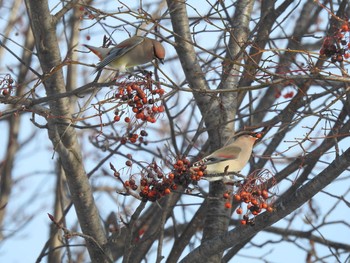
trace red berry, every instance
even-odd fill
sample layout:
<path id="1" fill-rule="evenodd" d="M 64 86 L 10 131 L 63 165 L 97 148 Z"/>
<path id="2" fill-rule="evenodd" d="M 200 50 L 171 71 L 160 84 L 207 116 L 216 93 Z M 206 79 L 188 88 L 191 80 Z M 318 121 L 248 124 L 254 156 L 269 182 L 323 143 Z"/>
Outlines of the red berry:
<path id="1" fill-rule="evenodd" d="M 127 86 L 127 88 L 126 89 L 128 94 L 130 94 L 132 91 L 132 87 L 131 86 Z"/>
<path id="2" fill-rule="evenodd" d="M 143 99 L 147 96 L 146 95 L 142 90 L 138 90 L 138 96 L 142 99 Z"/>
<path id="3" fill-rule="evenodd" d="M 268 206 L 266 210 L 269 212 L 273 212 L 273 208 L 270 206 Z"/>
<path id="4" fill-rule="evenodd" d="M 136 143 L 137 140 L 138 139 L 133 137 L 128 140 L 132 143 Z"/>
<path id="5" fill-rule="evenodd" d="M 349 30 L 349 27 L 347 23 L 343 24 L 341 27 L 341 31 L 346 32 L 350 31 Z"/>
<path id="6" fill-rule="evenodd" d="M 183 161 L 182 160 L 178 160 L 176 164 L 181 167 L 184 165 Z"/>
<path id="7" fill-rule="evenodd" d="M 114 121 L 117 122 L 120 120 L 120 116 L 119 115 L 115 115 L 117 116 L 114 116 Z"/>
<path id="8" fill-rule="evenodd" d="M 237 194 L 236 194 L 233 196 L 235 201 L 238 202 L 241 200 L 241 196 Z"/>
<path id="9" fill-rule="evenodd" d="M 198 170 L 197 173 L 198 176 L 202 177 L 204 175 L 203 171 Z M 228 194 L 228 193 L 227 192 L 227 194 Z"/>
<path id="10" fill-rule="evenodd" d="M 287 98 L 292 98 L 294 94 L 294 92 L 292 91 L 287 93 L 282 97 Z"/>
<path id="11" fill-rule="evenodd" d="M 140 112 L 135 115 L 136 119 L 143 119 L 144 117 L 144 113 L 142 112 Z"/>
<path id="12" fill-rule="evenodd" d="M 265 199 L 269 198 L 268 197 L 268 191 L 264 189 L 263 191 L 262 189 L 262 193 L 261 196 Z"/>
<path id="13" fill-rule="evenodd" d="M 163 105 L 160 105 L 158 108 L 158 112 L 160 112 L 160 113 L 165 111 L 165 109 Z"/>
<path id="14" fill-rule="evenodd" d="M 140 185 L 143 186 L 143 187 L 147 186 L 147 180 L 144 178 L 143 177 L 140 181 Z M 144 190 L 146 188 L 142 189 Z"/>
<path id="15" fill-rule="evenodd" d="M 258 206 L 258 202 L 257 199 L 253 198 L 251 201 L 252 204 L 256 206 L 257 204 Z"/>
<path id="16" fill-rule="evenodd" d="M 158 107 L 156 106 L 152 106 L 152 112 L 157 113 L 158 111 Z"/>

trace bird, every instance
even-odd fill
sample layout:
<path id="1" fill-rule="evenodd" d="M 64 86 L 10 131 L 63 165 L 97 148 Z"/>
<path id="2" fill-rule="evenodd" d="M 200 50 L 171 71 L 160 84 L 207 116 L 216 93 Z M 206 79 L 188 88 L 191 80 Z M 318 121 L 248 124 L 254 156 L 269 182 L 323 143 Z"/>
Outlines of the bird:
<path id="1" fill-rule="evenodd" d="M 163 45 L 158 41 L 147 37 L 139 36 L 134 36 L 127 39 L 118 44 L 111 47 L 106 48 L 102 47 L 96 47 L 84 44 L 85 47 L 87 48 L 99 57 L 101 61 L 98 64 L 95 73 L 99 71 L 108 65 L 113 68 L 114 68 L 120 72 L 126 72 L 130 68 L 150 62 L 155 59 L 159 60 L 164 65 L 165 51 Z"/>
<path id="2" fill-rule="evenodd" d="M 258 138 L 254 137 L 250 135 L 243 135 L 238 137 L 234 142 L 219 149 L 215 151 L 201 160 L 193 164 L 190 170 L 192 170 L 201 166 L 205 166 L 205 173 L 203 179 L 210 181 L 216 181 L 230 179 L 233 173 L 235 175 L 243 169 L 249 160 L 252 153 L 253 146 L 255 142 Z"/>

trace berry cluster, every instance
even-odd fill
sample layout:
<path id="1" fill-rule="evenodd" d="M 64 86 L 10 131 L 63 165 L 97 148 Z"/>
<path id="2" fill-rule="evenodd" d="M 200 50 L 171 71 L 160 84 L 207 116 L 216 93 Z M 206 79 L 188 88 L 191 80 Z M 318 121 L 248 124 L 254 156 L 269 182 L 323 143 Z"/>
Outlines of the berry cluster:
<path id="1" fill-rule="evenodd" d="M 129 133 L 128 135 L 121 138 L 120 141 L 121 144 L 125 144 L 129 141 L 130 143 L 135 144 L 137 142 L 142 143 L 146 145 L 147 145 L 147 141 L 145 141 L 145 137 L 149 136 L 148 135 L 148 134 L 145 130 L 141 130 L 139 134 L 135 132 L 133 133 Z"/>
<path id="2" fill-rule="evenodd" d="M 156 114 L 164 112 L 165 109 L 164 106 L 160 104 L 161 98 L 165 92 L 161 87 L 156 87 L 153 82 L 149 73 L 143 81 L 137 81 L 129 83 L 124 82 L 119 85 L 118 91 L 115 95 L 115 99 L 122 105 L 127 105 L 127 108 L 130 109 L 135 118 L 135 119 L 151 123 L 156 123 Z M 120 114 L 121 110 L 117 109 L 115 112 L 114 121 L 119 122 L 121 118 Z M 127 123 L 131 122 L 131 117 L 125 117 L 124 120 Z"/>
<path id="3" fill-rule="evenodd" d="M 294 94 L 294 91 L 290 91 L 286 93 L 283 95 L 283 98 L 287 99 L 288 98 L 293 98 Z M 282 96 L 281 90 L 280 92 L 279 90 L 275 92 L 275 98 L 280 98 L 281 94 Z"/>
<path id="4" fill-rule="evenodd" d="M 160 168 L 156 162 L 153 162 L 147 166 L 141 173 L 140 180 L 140 184 L 139 195 L 144 202 L 149 201 L 153 202 L 157 200 L 166 195 L 170 194 L 173 184 L 172 180 L 168 177 L 164 175 L 163 171 Z"/>
<path id="5" fill-rule="evenodd" d="M 192 182 L 189 178 L 188 171 L 190 164 L 189 160 L 185 159 L 178 159 L 174 165 L 173 164 L 174 169 L 172 172 L 166 175 L 158 165 L 155 161 L 151 163 L 140 172 L 139 177 L 139 184 L 137 184 L 135 179 L 136 175 L 130 176 L 129 180 L 123 181 L 120 177 L 119 173 L 117 172 L 112 164 L 109 165 L 114 172 L 114 176 L 118 178 L 122 183 L 127 193 L 131 190 L 138 191 L 140 199 L 145 202 L 148 201 L 154 202 L 164 196 L 170 194 L 172 190 L 176 190 L 179 184 L 186 187 Z M 131 167 L 133 163 L 129 159 L 124 165 Z"/>
<path id="6" fill-rule="evenodd" d="M 126 124 L 127 131 L 125 133 L 120 139 L 120 144 L 125 144 L 128 142 L 134 144 L 138 142 L 140 143 L 147 144 L 145 137 L 149 134 L 144 130 L 138 131 L 144 124 L 151 123 L 155 123 L 159 114 L 164 112 L 165 108 L 162 104 L 162 97 L 166 91 L 159 86 L 155 85 L 150 72 L 143 78 L 133 79 L 133 81 L 128 80 L 128 82 L 124 81 L 120 83 L 117 83 L 118 88 L 112 98 L 107 101 L 110 103 L 115 103 L 113 121 L 116 123 L 122 123 Z"/>
<path id="7" fill-rule="evenodd" d="M 149 201 L 154 202 L 167 195 L 181 186 L 188 190 L 190 184 L 195 185 L 204 175 L 205 166 L 199 167 L 191 167 L 190 161 L 185 158 L 176 160 L 170 173 L 165 174 L 155 161 L 147 165 L 138 175 L 134 174 L 130 176 L 129 180 L 123 181 L 118 173 L 115 169 L 112 164 L 110 164 L 115 176 L 121 181 L 127 194 L 131 194 L 129 190 L 137 191 L 139 199 L 145 202 Z M 232 208 L 232 199 L 237 203 L 241 203 L 240 207 L 235 210 L 238 215 L 243 214 L 242 204 L 246 204 L 246 211 L 241 222 L 242 225 L 254 225 L 255 217 L 264 210 L 272 212 L 273 208 L 267 201 L 269 194 L 264 185 L 268 177 L 257 171 L 249 175 L 244 181 L 235 182 L 234 185 L 240 189 L 233 194 L 228 192 L 224 194 L 223 198 L 228 200 L 225 204 L 226 209 Z M 125 164 L 128 167 L 132 167 L 131 154 Z M 134 179 L 137 175 L 140 179 Z"/>
<path id="8" fill-rule="evenodd" d="M 349 22 L 344 22 L 343 24 L 337 31 L 334 35 L 330 37 L 326 37 L 323 43 L 322 47 L 320 51 L 320 55 L 323 55 L 327 57 L 331 57 L 332 64 L 333 63 L 337 62 L 341 62 L 345 59 L 346 59 L 350 58 L 350 31 Z"/>
<path id="9" fill-rule="evenodd" d="M 2 95 L 4 96 L 8 96 L 10 94 L 14 87 L 14 81 L 10 74 L 6 74 L 4 78 L 0 79 L 0 90 Z"/>
<path id="10" fill-rule="evenodd" d="M 289 98 L 293 98 L 294 94 L 294 92 L 292 91 L 290 91 L 288 92 L 282 96 L 286 99 Z"/>
<path id="11" fill-rule="evenodd" d="M 186 187 L 190 184 L 195 184 L 200 180 L 203 175 L 203 171 L 198 170 L 203 168 L 198 168 L 194 175 L 192 169 L 190 169 L 191 165 L 189 160 L 184 158 L 185 159 L 179 159 L 173 166 L 174 170 L 173 171 L 174 179 L 174 183 L 177 185 L 181 185 L 185 187 Z"/>
<path id="12" fill-rule="evenodd" d="M 86 17 L 91 20 L 95 19 L 96 18 L 95 15 L 93 15 L 91 11 L 90 11 L 86 8 L 84 6 L 80 6 L 79 9 L 80 13 L 81 11 L 80 20 L 82 20 Z"/>
<path id="13" fill-rule="evenodd" d="M 273 209 L 272 206 L 268 204 L 267 199 L 269 198 L 269 194 L 263 183 L 266 179 L 262 176 L 254 173 L 241 182 L 238 182 L 234 185 L 240 188 L 235 194 L 226 193 L 222 196 L 228 201 L 225 203 L 225 207 L 229 209 L 232 205 L 230 200 L 231 196 L 236 203 L 241 203 L 240 207 L 237 208 L 235 212 L 239 215 L 243 214 L 242 204 L 246 204 L 246 212 L 241 221 L 241 225 L 253 225 L 254 223 L 254 217 L 261 213 L 264 209 L 265 210 L 272 213 Z M 253 217 L 253 218 L 249 218 L 250 213 Z"/>

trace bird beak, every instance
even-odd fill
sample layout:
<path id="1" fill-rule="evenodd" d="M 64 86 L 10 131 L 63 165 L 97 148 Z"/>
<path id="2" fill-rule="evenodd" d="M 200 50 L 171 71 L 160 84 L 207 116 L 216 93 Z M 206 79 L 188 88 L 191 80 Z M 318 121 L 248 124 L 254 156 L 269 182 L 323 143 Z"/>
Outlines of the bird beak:
<path id="1" fill-rule="evenodd" d="M 159 62 L 161 62 L 161 64 L 164 64 L 164 59 L 158 59 Z"/>

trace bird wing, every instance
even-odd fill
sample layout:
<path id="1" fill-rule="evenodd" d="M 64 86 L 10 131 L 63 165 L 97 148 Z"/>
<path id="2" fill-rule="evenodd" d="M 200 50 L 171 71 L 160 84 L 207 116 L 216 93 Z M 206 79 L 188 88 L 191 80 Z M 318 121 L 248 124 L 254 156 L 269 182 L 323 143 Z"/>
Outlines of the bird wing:
<path id="1" fill-rule="evenodd" d="M 207 165 L 216 163 L 224 161 L 237 159 L 242 150 L 240 147 L 234 146 L 228 146 L 223 148 L 222 148 L 203 159 L 203 160 Z"/>
<path id="2" fill-rule="evenodd" d="M 133 44 L 134 45 L 128 45 L 128 43 L 125 43 L 123 46 L 123 42 L 118 45 L 112 49 L 111 50 L 109 54 L 99 63 L 98 63 L 96 71 L 98 71 L 100 70 L 112 62 L 125 54 L 137 46 L 141 44 L 144 40 L 144 38 L 140 37 L 136 38 Z"/>

